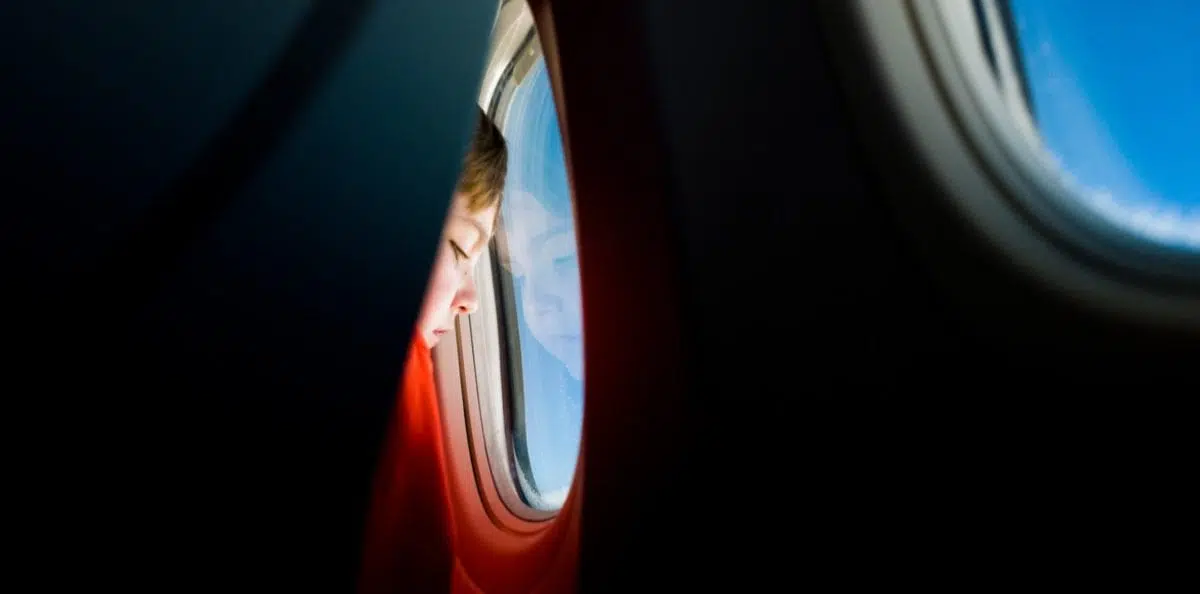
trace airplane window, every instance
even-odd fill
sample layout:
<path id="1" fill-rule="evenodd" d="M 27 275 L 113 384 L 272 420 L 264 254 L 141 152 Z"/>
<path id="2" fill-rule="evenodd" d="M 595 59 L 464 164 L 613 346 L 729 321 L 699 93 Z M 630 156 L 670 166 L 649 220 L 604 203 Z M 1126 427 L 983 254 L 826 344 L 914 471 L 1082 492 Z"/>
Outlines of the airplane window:
<path id="1" fill-rule="evenodd" d="M 1200 127 L 1200 4 L 1194 0 L 1152 0 L 1134 3 L 1123 0 L 1009 0 L 996 3 L 993 12 L 977 0 L 975 10 L 1007 19 L 1023 69 L 1027 96 L 1043 151 L 1077 197 L 1104 219 L 1139 236 L 1177 247 L 1200 249 Z"/>
<path id="2" fill-rule="evenodd" d="M 540 57 L 511 91 L 511 97 L 497 119 L 509 146 L 509 171 L 495 244 L 499 263 L 497 289 L 509 371 L 506 389 L 517 478 L 526 503 L 537 509 L 558 509 L 564 501 L 573 477 L 582 431 L 583 367 L 581 300 L 572 205 L 555 105 L 544 62 Z"/>

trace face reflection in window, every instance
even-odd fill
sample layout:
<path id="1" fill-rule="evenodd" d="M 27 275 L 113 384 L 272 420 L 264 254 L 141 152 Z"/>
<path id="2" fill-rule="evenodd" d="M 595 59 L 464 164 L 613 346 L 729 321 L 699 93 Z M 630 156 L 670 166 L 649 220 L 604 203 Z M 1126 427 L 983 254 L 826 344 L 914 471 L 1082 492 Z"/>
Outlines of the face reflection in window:
<path id="1" fill-rule="evenodd" d="M 510 150 L 509 168 L 501 220 L 504 236 L 501 258 L 519 286 L 521 315 L 534 339 L 563 364 L 572 379 L 583 380 L 582 323 L 579 275 L 570 191 L 554 100 L 544 62 L 539 61 L 516 90 L 503 126 Z"/>
<path id="2" fill-rule="evenodd" d="M 514 454 L 525 482 L 522 490 L 533 505 L 551 510 L 559 507 L 569 491 L 577 459 L 582 430 L 584 370 L 580 272 L 577 260 L 572 198 L 554 100 L 544 62 L 539 59 L 512 91 L 511 99 L 498 115 L 509 149 L 509 165 L 495 244 L 500 263 L 511 278 L 511 292 L 503 292 L 506 307 L 516 311 L 506 328 L 520 355 L 511 363 L 520 366 L 519 412 L 513 431 L 518 432 Z"/>
<path id="3" fill-rule="evenodd" d="M 579 274 L 573 223 L 569 217 L 552 213 L 530 192 L 513 190 L 506 198 L 505 218 L 502 222 L 506 234 L 507 252 L 502 259 L 515 281 L 521 284 L 521 308 L 524 319 L 535 339 L 564 365 L 573 378 L 582 380 L 582 325 Z"/>

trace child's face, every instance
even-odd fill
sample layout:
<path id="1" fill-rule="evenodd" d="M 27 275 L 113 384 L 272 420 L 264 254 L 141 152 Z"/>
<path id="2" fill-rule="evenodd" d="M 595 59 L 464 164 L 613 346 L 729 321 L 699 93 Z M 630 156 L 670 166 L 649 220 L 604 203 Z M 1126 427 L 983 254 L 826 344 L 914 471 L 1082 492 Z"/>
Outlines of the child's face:
<path id="1" fill-rule="evenodd" d="M 498 204 L 474 213 L 468 210 L 466 197 L 457 194 L 446 220 L 416 328 L 431 349 L 445 333 L 453 329 L 454 319 L 458 314 L 474 312 L 478 305 L 478 297 L 473 274 L 473 270 L 493 234 Z"/>
<path id="2" fill-rule="evenodd" d="M 562 363 L 574 378 L 582 380 L 583 366 L 581 291 L 574 226 L 571 217 L 552 213 L 528 192 L 516 191 L 506 195 L 507 202 L 502 262 L 522 285 L 522 309 L 523 317 L 535 339 Z"/>

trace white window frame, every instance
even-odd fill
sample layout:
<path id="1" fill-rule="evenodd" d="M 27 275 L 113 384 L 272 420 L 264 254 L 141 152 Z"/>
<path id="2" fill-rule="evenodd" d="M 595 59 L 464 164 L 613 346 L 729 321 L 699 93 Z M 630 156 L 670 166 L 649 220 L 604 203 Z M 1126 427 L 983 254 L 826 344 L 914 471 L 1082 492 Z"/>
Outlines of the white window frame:
<path id="1" fill-rule="evenodd" d="M 849 0 L 848 6 L 865 34 L 861 38 L 884 83 L 886 98 L 898 114 L 904 132 L 954 208 L 972 228 L 1017 267 L 1049 289 L 1098 311 L 1132 317 L 1144 322 L 1200 326 L 1200 253 L 1158 244 L 1116 227 L 1082 204 L 1063 177 L 1037 149 L 1041 144 L 1022 96 L 998 86 L 980 43 L 973 3 L 965 0 Z M 996 55 L 1002 80 L 1019 80 L 1005 50 Z M 1000 36 L 995 0 L 985 0 L 994 38 Z"/>
<path id="2" fill-rule="evenodd" d="M 506 337 L 502 336 L 498 266 L 494 239 L 482 256 L 474 272 L 480 303 L 476 312 L 458 318 L 453 340 L 443 340 L 434 350 L 434 361 L 443 398 L 460 398 L 464 408 L 474 473 L 483 503 L 494 521 L 511 530 L 522 532 L 557 516 L 557 507 L 539 500 L 521 471 L 513 448 L 505 365 Z M 541 55 L 531 11 L 524 0 L 505 0 L 499 10 L 478 100 L 479 105 L 502 130 L 503 116 L 511 97 L 510 90 L 518 84 Z M 519 366 L 521 362 L 509 360 L 509 364 Z"/>

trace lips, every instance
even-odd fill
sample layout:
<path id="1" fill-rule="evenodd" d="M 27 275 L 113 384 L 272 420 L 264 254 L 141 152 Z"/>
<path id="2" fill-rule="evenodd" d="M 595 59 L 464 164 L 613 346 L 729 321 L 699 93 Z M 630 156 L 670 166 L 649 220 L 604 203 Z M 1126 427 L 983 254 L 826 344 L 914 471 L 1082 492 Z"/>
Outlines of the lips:
<path id="1" fill-rule="evenodd" d="M 448 331 L 445 329 L 437 329 L 433 331 L 434 336 L 438 336 L 439 337 L 445 334 Z"/>

